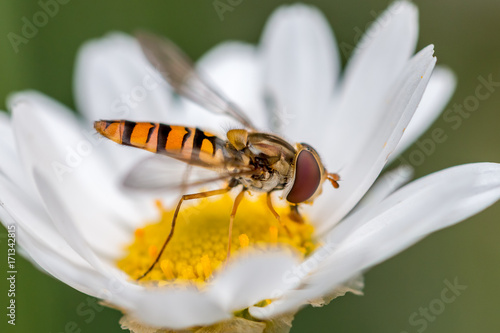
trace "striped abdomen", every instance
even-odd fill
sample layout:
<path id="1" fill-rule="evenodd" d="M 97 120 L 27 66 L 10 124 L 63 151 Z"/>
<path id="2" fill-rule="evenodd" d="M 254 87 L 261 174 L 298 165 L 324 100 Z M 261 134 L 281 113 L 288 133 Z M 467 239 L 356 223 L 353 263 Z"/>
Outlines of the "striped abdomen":
<path id="1" fill-rule="evenodd" d="M 139 122 L 135 122 L 123 120 L 101 120 L 94 123 L 95 129 L 102 135 L 111 140 L 120 144 L 139 148 L 147 150 L 151 152 L 166 155 L 196 165 L 223 165 L 225 161 L 224 155 L 226 142 L 212 134 L 196 128 L 189 127 L 168 125 L 159 123 Z"/>

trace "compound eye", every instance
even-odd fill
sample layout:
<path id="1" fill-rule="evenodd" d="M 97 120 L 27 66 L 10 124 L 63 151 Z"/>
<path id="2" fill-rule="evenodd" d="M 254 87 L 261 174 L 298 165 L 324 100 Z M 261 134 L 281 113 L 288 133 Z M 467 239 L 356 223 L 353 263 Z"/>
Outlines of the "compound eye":
<path id="1" fill-rule="evenodd" d="M 306 201 L 312 197 L 320 185 L 321 181 L 321 172 L 320 167 L 316 158 L 309 150 L 301 150 L 296 159 L 295 170 L 295 178 L 291 189 L 287 196 L 287 201 L 294 203 L 300 203 Z"/>

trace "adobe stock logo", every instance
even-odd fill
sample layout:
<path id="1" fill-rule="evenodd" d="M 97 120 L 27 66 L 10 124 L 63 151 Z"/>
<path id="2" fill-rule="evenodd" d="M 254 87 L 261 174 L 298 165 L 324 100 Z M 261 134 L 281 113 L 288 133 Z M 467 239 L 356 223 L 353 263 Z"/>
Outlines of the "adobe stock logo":
<path id="1" fill-rule="evenodd" d="M 227 12 L 233 12 L 236 7 L 240 5 L 243 1 L 244 0 L 214 0 L 212 4 L 220 20 L 220 21 L 224 21 L 224 14 Z"/>
<path id="2" fill-rule="evenodd" d="M 57 15 L 60 9 L 60 5 L 64 5 L 70 2 L 71 0 L 41 0 L 37 2 L 40 10 L 34 13 L 30 19 L 24 15 L 21 19 L 23 24 L 20 30 L 20 34 L 13 32 L 8 32 L 7 37 L 15 53 L 19 53 L 19 48 L 21 44 L 26 44 L 38 34 L 40 28 L 42 28 L 48 24 L 49 20 Z"/>
<path id="3" fill-rule="evenodd" d="M 461 285 L 458 281 L 458 277 L 455 277 L 452 283 L 447 278 L 442 282 L 446 287 L 442 289 L 438 297 L 430 301 L 427 306 L 421 307 L 416 311 L 410 314 L 408 321 L 410 326 L 414 327 L 416 332 L 423 333 L 428 328 L 429 324 L 435 322 L 440 315 L 445 311 L 446 307 L 455 302 L 458 297 L 467 289 L 467 285 Z M 400 333 L 410 333 L 407 331 L 403 331 Z"/>

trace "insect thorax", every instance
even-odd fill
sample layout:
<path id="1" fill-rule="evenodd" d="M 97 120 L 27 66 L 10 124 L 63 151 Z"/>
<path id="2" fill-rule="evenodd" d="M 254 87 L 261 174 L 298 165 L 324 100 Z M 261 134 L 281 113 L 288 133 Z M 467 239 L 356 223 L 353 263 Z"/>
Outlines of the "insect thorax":
<path id="1" fill-rule="evenodd" d="M 251 190 L 262 192 L 270 192 L 274 190 L 282 190 L 293 178 L 293 165 L 295 154 L 295 150 L 292 146 L 282 139 L 273 135 L 262 133 L 249 133 L 247 146 L 238 152 L 249 158 L 248 165 L 260 172 L 255 175 L 246 177 L 239 177 L 238 180 L 241 184 Z"/>

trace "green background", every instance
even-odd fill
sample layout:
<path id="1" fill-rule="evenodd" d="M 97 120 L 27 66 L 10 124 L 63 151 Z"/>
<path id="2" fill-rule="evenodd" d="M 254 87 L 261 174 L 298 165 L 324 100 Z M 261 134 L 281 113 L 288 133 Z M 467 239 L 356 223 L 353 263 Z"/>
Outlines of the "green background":
<path id="1" fill-rule="evenodd" d="M 441 296 L 445 279 L 452 281 L 455 277 L 468 288 L 433 321 L 429 323 L 424 332 L 499 332 L 500 287 L 500 241 L 500 203 L 455 227 L 434 234 L 415 246 L 371 270 L 365 275 L 366 287 L 364 297 L 348 295 L 321 309 L 306 308 L 295 317 L 293 332 L 417 332 L 417 328 L 409 324 L 410 315 Z M 23 16 L 31 18 L 40 8 L 36 1 L 12 1 L 0 1 L 0 100 L 15 90 L 36 89 L 73 107 L 72 79 L 75 56 L 79 46 L 86 40 L 100 36 L 111 30 L 131 32 L 140 26 L 168 36 L 178 42 L 195 59 L 220 41 L 234 39 L 257 43 L 267 17 L 276 7 L 288 1 L 244 0 L 220 20 L 211 1 L 175 1 L 71 0 L 41 29 L 37 35 L 15 53 L 7 38 L 9 32 L 20 34 Z M 500 0 L 426 0 L 417 2 L 420 12 L 420 27 L 419 49 L 431 43 L 435 44 L 438 63 L 448 65 L 458 76 L 458 87 L 450 105 L 463 102 L 467 96 L 473 95 L 478 84 L 477 76 L 493 75 L 493 80 L 500 81 L 500 19 Z M 18 263 L 17 298 L 17 326 L 8 328 L 8 332 L 72 332 L 72 325 L 83 332 L 121 332 L 118 324 L 119 312 L 108 309 L 82 316 L 75 311 L 81 304 L 93 300 L 41 272 L 23 260 Z M 417 177 L 454 165 L 482 161 L 500 162 L 500 92 L 495 92 L 455 131 L 441 117 L 433 126 L 443 128 L 448 137 L 416 170 Z M 352 45 L 356 37 L 356 27 L 364 30 L 367 23 L 373 20 L 373 12 L 377 13 L 387 7 L 388 0 L 324 1 L 304 1 L 318 6 L 330 21 L 338 41 Z M 6 328 L 7 284 L 0 278 L 0 332 Z M 3 228 L 0 232 L 0 263 L 4 272 L 7 251 L 5 233 Z M 414 145 L 403 155 L 407 158 L 418 146 Z M 429 138 L 430 131 L 423 135 Z"/>

